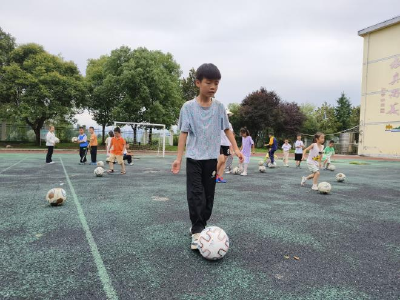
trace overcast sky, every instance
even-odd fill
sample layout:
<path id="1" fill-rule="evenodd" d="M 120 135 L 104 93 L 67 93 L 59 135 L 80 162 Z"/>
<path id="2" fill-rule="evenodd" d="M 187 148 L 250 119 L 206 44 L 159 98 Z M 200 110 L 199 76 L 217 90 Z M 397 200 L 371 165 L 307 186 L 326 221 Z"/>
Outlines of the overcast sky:
<path id="1" fill-rule="evenodd" d="M 212 62 L 220 68 L 223 78 L 216 98 L 224 103 L 241 102 L 246 95 L 262 86 L 275 91 L 286 101 L 305 102 L 320 104 L 325 101 L 333 104 L 343 91 L 350 97 L 353 104 L 357 106 L 360 102 L 362 59 L 362 38 L 357 35 L 357 31 L 396 16 L 400 14 L 400 0 L 363 1 L 359 0 L 311 1 L 288 0 L 284 1 L 249 0 L 211 1 L 207 0 L 197 1 L 177 0 L 161 1 L 101 1 L 70 0 L 66 1 L 43 0 L 27 1 L 16 0 L 10 1 L 0 0 L 0 26 L 15 37 L 18 44 L 32 42 L 42 44 L 51 54 L 61 54 L 65 59 L 74 61 L 84 75 L 87 59 L 99 57 L 124 44 L 132 48 L 140 47 L 172 53 L 175 59 L 180 65 L 185 77 L 190 69 L 206 62 Z M 86 115 L 77 117 L 80 122 L 91 126 L 90 118 Z"/>

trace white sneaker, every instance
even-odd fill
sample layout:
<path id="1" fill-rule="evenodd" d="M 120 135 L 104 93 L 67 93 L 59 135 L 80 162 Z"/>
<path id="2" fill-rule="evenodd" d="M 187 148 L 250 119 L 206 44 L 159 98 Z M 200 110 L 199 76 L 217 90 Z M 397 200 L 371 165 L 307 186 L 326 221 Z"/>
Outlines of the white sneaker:
<path id="1" fill-rule="evenodd" d="M 315 191 L 318 191 L 318 186 L 314 184 L 313 185 L 311 189 Z"/>
<path id="2" fill-rule="evenodd" d="M 226 171 L 225 174 L 230 174 L 232 172 L 230 171 Z"/>
<path id="3" fill-rule="evenodd" d="M 46 163 L 49 164 L 54 164 L 54 162 L 48 162 L 50 163 Z"/>
<path id="4" fill-rule="evenodd" d="M 307 180 L 307 178 L 303 176 L 301 182 L 301 186 L 305 186 L 304 185 Z"/>
<path id="5" fill-rule="evenodd" d="M 135 165 L 133 163 L 133 162 L 128 165 L 132 166 Z"/>
<path id="6" fill-rule="evenodd" d="M 247 176 L 247 174 L 248 173 L 244 172 L 239 175 L 243 176 Z"/>
<path id="7" fill-rule="evenodd" d="M 191 250 L 198 250 L 198 242 L 200 235 L 200 233 L 195 233 L 197 234 L 192 234 Z"/>

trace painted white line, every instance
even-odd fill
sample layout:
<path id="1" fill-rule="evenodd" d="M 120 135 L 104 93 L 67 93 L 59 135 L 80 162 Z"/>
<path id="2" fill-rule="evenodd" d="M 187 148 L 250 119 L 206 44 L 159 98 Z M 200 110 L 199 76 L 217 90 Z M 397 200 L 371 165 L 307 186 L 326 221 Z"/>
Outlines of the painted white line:
<path id="1" fill-rule="evenodd" d="M 66 178 L 78 212 L 78 215 L 85 233 L 89 246 L 98 271 L 98 274 L 103 286 L 103 288 L 107 296 L 107 299 L 114 300 L 118 300 L 118 297 L 114 289 L 110 278 L 105 267 L 104 263 L 102 259 L 96 243 L 91 232 L 82 208 L 79 201 L 64 165 L 62 160 L 60 157 L 61 164 L 63 168 Z"/>
<path id="2" fill-rule="evenodd" d="M 1 171 L 0 170 L 0 174 L 1 174 L 13 167 L 17 165 L 23 161 L 27 159 L 28 158 L 25 158 L 12 165 Z"/>

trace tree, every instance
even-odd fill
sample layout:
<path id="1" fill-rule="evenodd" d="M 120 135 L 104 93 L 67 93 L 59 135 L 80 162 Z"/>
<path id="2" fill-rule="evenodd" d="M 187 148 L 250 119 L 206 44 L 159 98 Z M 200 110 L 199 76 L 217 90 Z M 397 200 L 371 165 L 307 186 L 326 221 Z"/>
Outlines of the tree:
<path id="1" fill-rule="evenodd" d="M 335 107 L 334 107 L 330 105 L 326 102 L 324 102 L 321 107 L 317 108 L 315 112 L 315 118 L 317 122 L 317 127 L 314 133 L 318 131 L 322 132 L 326 134 L 334 133 L 338 131 L 340 125 L 337 120 L 335 114 Z"/>
<path id="2" fill-rule="evenodd" d="M 308 134 L 315 134 L 318 130 L 319 127 L 316 119 L 316 115 L 315 110 L 316 112 L 316 107 L 314 104 L 308 103 L 302 103 L 300 107 L 301 112 L 302 112 L 305 117 L 305 119 L 302 125 L 301 129 L 301 133 Z"/>
<path id="3" fill-rule="evenodd" d="M 297 133 L 299 133 L 302 126 L 306 118 L 306 117 L 302 112 L 300 107 L 297 103 L 293 102 L 281 102 L 278 108 L 281 116 L 274 126 L 275 135 L 284 138 L 295 137 Z"/>
<path id="4" fill-rule="evenodd" d="M 15 38 L 13 37 L 9 34 L 3 31 L 1 27 L 0 28 L 0 69 L 4 66 L 9 64 L 10 60 L 10 56 L 11 52 L 15 49 L 16 44 L 15 42 Z"/>
<path id="5" fill-rule="evenodd" d="M 241 127 L 244 126 L 243 121 L 240 114 L 240 108 L 241 108 L 240 104 L 236 103 L 232 103 L 228 104 L 228 109 L 234 114 L 228 118 L 235 132 L 238 134 Z"/>
<path id="6" fill-rule="evenodd" d="M 352 111 L 352 106 L 350 101 L 342 91 L 341 97 L 337 100 L 337 104 L 335 110 L 335 116 L 339 124 L 338 129 L 340 131 L 347 129 L 350 127 L 350 119 Z"/>
<path id="7" fill-rule="evenodd" d="M 259 139 L 264 139 L 266 135 L 266 131 L 272 132 L 275 124 L 281 117 L 278 109 L 281 101 L 280 97 L 273 91 L 269 92 L 263 87 L 256 91 L 251 93 L 242 101 L 240 111 L 240 117 L 242 118 L 243 122 L 249 130 L 257 145 Z"/>
<path id="8" fill-rule="evenodd" d="M 188 77 L 184 78 L 180 80 L 180 84 L 182 91 L 183 98 L 186 102 L 187 101 L 194 99 L 199 93 L 199 89 L 196 85 L 195 83 L 196 77 L 196 72 L 194 68 L 193 68 L 191 69 L 190 69 Z"/>
<path id="9" fill-rule="evenodd" d="M 1 108 L 2 115 L 11 120 L 22 120 L 34 130 L 36 138 L 36 143 L 40 144 L 40 130 L 47 119 L 50 120 L 57 118 L 71 119 L 75 113 L 75 108 L 82 107 L 85 97 L 85 85 L 76 65 L 72 62 L 66 62 L 60 57 L 49 54 L 44 50 L 42 46 L 35 44 L 26 44 L 18 47 L 11 52 L 10 59 L 10 65 L 3 67 L 4 74 L 0 84 L 0 98 L 3 102 Z"/>
<path id="10" fill-rule="evenodd" d="M 351 113 L 349 127 L 352 128 L 359 125 L 360 121 L 360 106 L 357 106 L 352 108 Z"/>
<path id="11" fill-rule="evenodd" d="M 95 121 L 102 126 L 102 144 L 105 144 L 105 127 L 113 124 L 113 117 L 112 112 L 115 104 L 118 98 L 118 90 L 115 88 L 113 80 L 110 80 L 106 73 L 105 66 L 109 57 L 107 56 L 103 56 L 98 59 L 89 59 L 86 71 L 86 79 L 88 90 L 88 108 Z"/>

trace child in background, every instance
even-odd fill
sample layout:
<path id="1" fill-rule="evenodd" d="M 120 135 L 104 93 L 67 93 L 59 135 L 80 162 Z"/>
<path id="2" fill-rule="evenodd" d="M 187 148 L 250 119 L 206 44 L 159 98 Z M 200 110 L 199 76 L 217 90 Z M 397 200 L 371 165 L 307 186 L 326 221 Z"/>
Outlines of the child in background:
<path id="1" fill-rule="evenodd" d="M 296 168 L 301 168 L 300 165 L 303 158 L 303 154 L 304 144 L 301 139 L 301 135 L 299 133 L 297 136 L 297 139 L 294 145 L 295 149 L 295 154 Z"/>
<path id="2" fill-rule="evenodd" d="M 106 146 L 106 152 L 107 157 L 106 161 L 109 162 L 110 151 L 110 147 L 111 141 L 114 136 L 114 133 L 111 129 L 108 134 L 109 135 L 106 140 L 105 142 Z"/>
<path id="3" fill-rule="evenodd" d="M 54 126 L 50 126 L 49 130 L 46 136 L 46 145 L 48 149 L 48 151 L 46 157 L 46 162 L 47 164 L 51 164 L 55 163 L 52 161 L 52 156 L 54 148 L 55 145 L 58 139 L 55 135 L 54 130 L 55 132 L 55 128 Z"/>
<path id="4" fill-rule="evenodd" d="M 223 175 L 227 159 L 231 154 L 230 152 L 231 144 L 224 131 L 222 129 L 221 131 L 221 140 L 220 155 L 218 158 L 216 181 L 218 183 L 226 183 L 226 180 L 224 180 Z M 228 109 L 226 112 L 228 117 L 233 115 Z M 230 122 L 229 124 L 229 128 L 232 132 L 233 134 L 233 128 Z"/>
<path id="5" fill-rule="evenodd" d="M 86 157 L 87 153 L 88 142 L 87 141 L 87 137 L 86 135 L 83 127 L 80 127 L 79 130 L 79 134 L 77 143 L 79 143 L 80 149 L 80 165 L 84 165 L 86 163 L 87 159 Z"/>
<path id="6" fill-rule="evenodd" d="M 120 129 L 121 128 L 117 127 L 114 130 L 114 136 L 111 140 L 109 150 L 110 151 L 109 164 L 110 169 L 106 172 L 110 173 L 114 173 L 114 161 L 117 160 L 118 164 L 122 165 L 121 166 L 121 174 L 126 174 L 125 165 L 123 159 L 123 154 L 126 148 L 126 143 L 124 139 L 122 138 Z"/>
<path id="7" fill-rule="evenodd" d="M 123 160 L 127 160 L 128 165 L 132 166 L 133 164 L 132 160 L 133 152 L 129 150 L 129 143 L 127 143 L 126 146 L 126 148 L 123 154 Z"/>
<path id="8" fill-rule="evenodd" d="M 270 133 L 269 136 L 269 144 L 268 142 L 267 146 L 269 149 L 269 156 L 271 164 L 274 164 L 275 157 L 274 156 L 275 151 L 278 149 L 278 144 L 276 139 L 272 133 Z"/>
<path id="9" fill-rule="evenodd" d="M 283 156 L 283 160 L 284 166 L 289 167 L 288 163 L 289 153 L 291 152 L 289 152 L 292 146 L 289 143 L 288 139 L 285 139 L 283 146 L 282 144 Z"/>
<path id="10" fill-rule="evenodd" d="M 97 136 L 94 131 L 94 127 L 89 127 L 90 137 L 90 141 L 89 145 L 91 157 L 91 165 L 96 165 L 97 163 L 97 147 L 98 145 Z"/>
<path id="11" fill-rule="evenodd" d="M 247 173 L 248 165 L 250 162 L 251 151 L 254 155 L 254 143 L 247 128 L 241 128 L 240 133 L 242 137 L 242 145 L 240 149 L 244 157 L 244 165 L 243 172 L 240 174 L 243 176 L 247 176 Z M 240 164 L 240 168 L 242 168 L 243 164 Z"/>
<path id="12" fill-rule="evenodd" d="M 334 145 L 334 141 L 332 139 L 329 143 L 328 148 L 327 146 L 324 150 L 324 154 L 322 159 L 323 161 L 323 167 L 326 171 L 327 170 L 331 162 L 331 158 L 335 153 Z"/>
<path id="13" fill-rule="evenodd" d="M 311 173 L 308 177 L 302 177 L 301 183 L 302 187 L 308 179 L 313 179 L 312 190 L 318 190 L 318 181 L 320 174 L 321 160 L 323 152 L 325 138 L 323 133 L 315 133 L 313 143 L 303 151 L 303 156 L 305 156 L 306 152 L 309 151 L 309 156 L 308 154 L 307 162 L 308 168 Z"/>

